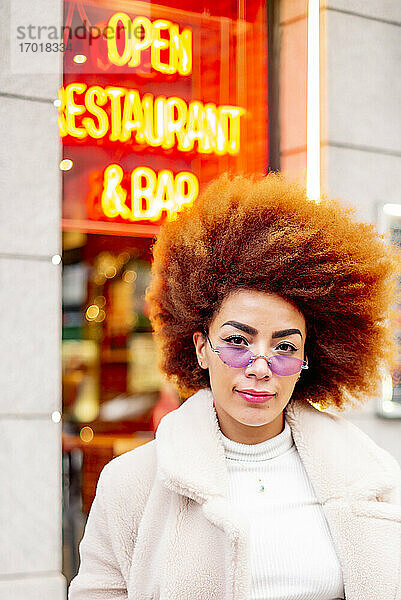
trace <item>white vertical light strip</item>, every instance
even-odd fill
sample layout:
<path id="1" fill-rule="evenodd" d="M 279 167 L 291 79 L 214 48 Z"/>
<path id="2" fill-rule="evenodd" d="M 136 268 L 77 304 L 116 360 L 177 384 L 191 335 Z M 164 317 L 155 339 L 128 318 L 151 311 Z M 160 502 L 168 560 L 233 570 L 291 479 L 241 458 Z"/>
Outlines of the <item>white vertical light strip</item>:
<path id="1" fill-rule="evenodd" d="M 319 201 L 320 197 L 320 58 L 319 54 L 320 50 L 320 27 L 319 18 L 320 0 L 308 0 L 308 62 L 307 85 L 307 197 L 312 200 Z"/>

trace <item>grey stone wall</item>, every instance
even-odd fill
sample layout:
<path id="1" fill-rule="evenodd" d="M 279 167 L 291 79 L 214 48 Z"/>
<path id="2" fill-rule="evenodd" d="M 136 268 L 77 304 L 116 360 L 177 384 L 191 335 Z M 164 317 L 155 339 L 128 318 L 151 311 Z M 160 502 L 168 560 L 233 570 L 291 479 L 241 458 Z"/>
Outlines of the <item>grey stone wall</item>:
<path id="1" fill-rule="evenodd" d="M 326 0 L 322 7 L 322 19 L 326 25 L 327 96 L 325 121 L 322 142 L 322 149 L 326 178 L 323 187 L 333 196 L 339 196 L 356 206 L 359 217 L 367 222 L 377 222 L 377 205 L 384 202 L 401 202 L 401 79 L 399 75 L 401 60 L 401 3 L 396 0 L 376 1 L 348 0 Z"/>
<path id="2" fill-rule="evenodd" d="M 0 524 L 0 598 L 11 600 L 61 599 L 66 597 L 65 579 L 62 575 L 61 426 L 53 414 L 61 411 L 61 265 L 52 264 L 52 256 L 61 254 L 60 212 L 61 206 L 60 171 L 60 145 L 57 127 L 57 113 L 54 104 L 60 80 L 60 54 L 54 53 L 48 73 L 40 73 L 39 54 L 35 70 L 16 73 L 11 60 L 12 45 L 16 42 L 12 24 L 28 24 L 39 17 L 45 25 L 61 25 L 61 2 L 52 0 L 37 0 L 33 3 L 0 0 L 0 34 L 2 41 L 0 57 L 0 215 L 0 378 L 2 383 L 0 406 Z"/>
<path id="3" fill-rule="evenodd" d="M 396 0 L 376 1 L 348 0 L 328 0 L 322 4 L 321 17 L 325 34 L 325 79 L 323 83 L 326 87 L 322 94 L 325 99 L 323 110 L 322 144 L 323 188 L 332 197 L 340 197 L 355 206 L 359 220 L 378 224 L 377 207 L 384 202 L 401 202 L 401 79 L 399 75 L 401 62 L 401 3 Z M 345 416 L 369 435 L 382 447 L 389 451 L 401 464 L 401 420 L 382 419 L 376 416 L 376 402 L 373 398 L 360 410 L 349 412 Z"/>

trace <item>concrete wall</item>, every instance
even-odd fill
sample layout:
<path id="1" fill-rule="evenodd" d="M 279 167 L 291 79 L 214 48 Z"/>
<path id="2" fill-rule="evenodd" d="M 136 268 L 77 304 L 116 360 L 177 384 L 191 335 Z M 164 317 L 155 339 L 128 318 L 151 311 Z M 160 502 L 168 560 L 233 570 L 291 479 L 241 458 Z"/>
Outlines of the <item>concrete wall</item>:
<path id="1" fill-rule="evenodd" d="M 0 33 L 2 41 L 0 60 L 1 193 L 0 198 L 0 328 L 2 340 L 0 347 L 0 379 L 2 383 L 0 410 L 0 524 L 0 598 L 11 600 L 65 599 L 65 581 L 62 575 L 61 424 L 52 421 L 52 412 L 61 410 L 60 356 L 61 348 L 61 265 L 52 264 L 52 256 L 61 253 L 60 216 L 60 147 L 57 128 L 57 116 L 53 101 L 58 95 L 60 54 L 51 57 L 52 66 L 48 75 L 29 72 L 16 74 L 12 67 L 10 50 L 16 43 L 11 17 L 23 24 L 31 24 L 33 13 L 47 25 L 61 24 L 61 3 L 53 0 L 15 3 L 0 0 Z M 41 56 L 37 55 L 38 69 Z"/>
<path id="2" fill-rule="evenodd" d="M 321 7 L 321 20 L 324 33 L 323 44 L 323 68 L 325 72 L 322 83 L 323 110 L 322 119 L 322 162 L 323 188 L 330 196 L 343 198 L 356 207 L 358 219 L 368 222 L 377 223 L 377 205 L 384 202 L 401 202 L 401 79 L 399 75 L 401 62 L 401 3 L 397 0 L 326 0 Z M 371 399 L 362 410 L 350 412 L 345 415 L 375 440 L 378 444 L 392 453 L 401 464 L 401 421 L 377 418 L 375 400 Z"/>
<path id="3" fill-rule="evenodd" d="M 359 219 L 369 222 L 377 222 L 377 204 L 384 202 L 401 202 L 401 79 L 399 75 L 401 62 L 401 3 L 397 0 L 376 1 L 348 0 L 326 0 L 322 6 L 322 19 L 325 23 L 326 35 L 326 62 L 327 111 L 322 136 L 322 150 L 325 167 L 324 189 L 333 196 L 340 196 L 357 207 Z"/>

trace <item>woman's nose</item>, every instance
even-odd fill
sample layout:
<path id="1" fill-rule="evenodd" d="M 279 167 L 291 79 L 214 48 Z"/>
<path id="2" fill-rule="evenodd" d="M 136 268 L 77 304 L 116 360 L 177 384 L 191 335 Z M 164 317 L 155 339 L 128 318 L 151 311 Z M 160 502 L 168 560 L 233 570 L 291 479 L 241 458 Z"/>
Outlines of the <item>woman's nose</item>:
<path id="1" fill-rule="evenodd" d="M 264 378 L 267 376 L 272 377 L 272 372 L 268 360 L 265 356 L 260 356 L 258 355 L 251 363 L 246 369 L 246 375 L 250 376 L 254 375 L 258 378 Z"/>

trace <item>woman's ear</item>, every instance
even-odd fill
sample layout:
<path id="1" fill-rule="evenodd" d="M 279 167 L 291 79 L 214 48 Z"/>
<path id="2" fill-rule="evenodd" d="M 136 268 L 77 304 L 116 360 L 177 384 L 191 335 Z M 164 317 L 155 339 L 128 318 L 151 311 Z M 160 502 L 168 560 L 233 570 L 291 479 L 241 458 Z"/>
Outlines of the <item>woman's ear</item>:
<path id="1" fill-rule="evenodd" d="M 204 369 L 207 369 L 208 367 L 206 359 L 206 339 L 204 334 L 200 331 L 195 331 L 192 336 L 199 366 Z"/>

